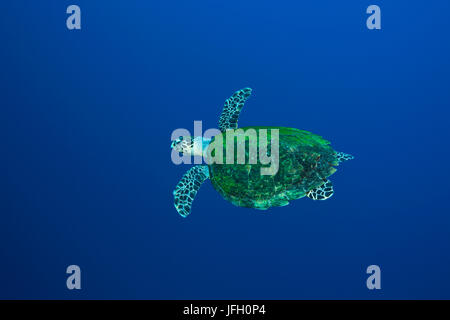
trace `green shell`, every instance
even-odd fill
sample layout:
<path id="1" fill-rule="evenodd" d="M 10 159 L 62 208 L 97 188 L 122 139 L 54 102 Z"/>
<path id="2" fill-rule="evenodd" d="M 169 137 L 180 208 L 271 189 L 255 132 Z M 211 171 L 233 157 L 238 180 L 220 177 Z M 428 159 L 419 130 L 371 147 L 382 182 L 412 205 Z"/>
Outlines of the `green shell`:
<path id="1" fill-rule="evenodd" d="M 279 129 L 279 169 L 275 175 L 261 175 L 261 168 L 271 166 L 261 164 L 258 157 L 256 164 L 249 164 L 249 154 L 250 146 L 256 147 L 259 155 L 259 143 L 245 136 L 245 164 L 237 164 L 237 152 L 239 138 L 234 140 L 234 164 L 226 164 L 226 154 L 227 146 L 225 133 L 216 136 L 208 148 L 209 155 L 218 157 L 220 153 L 216 153 L 218 149 L 213 143 L 223 140 L 223 164 L 213 163 L 209 165 L 211 181 L 215 189 L 227 200 L 238 206 L 265 209 L 275 206 L 285 206 L 292 200 L 304 197 L 307 192 L 323 184 L 325 179 L 337 170 L 332 166 L 338 165 L 335 151 L 329 146 L 329 142 L 321 137 L 307 131 L 292 128 L 278 127 L 244 127 L 242 134 L 252 128 L 258 133 L 260 129 L 267 129 L 267 150 L 271 151 L 271 129 Z"/>

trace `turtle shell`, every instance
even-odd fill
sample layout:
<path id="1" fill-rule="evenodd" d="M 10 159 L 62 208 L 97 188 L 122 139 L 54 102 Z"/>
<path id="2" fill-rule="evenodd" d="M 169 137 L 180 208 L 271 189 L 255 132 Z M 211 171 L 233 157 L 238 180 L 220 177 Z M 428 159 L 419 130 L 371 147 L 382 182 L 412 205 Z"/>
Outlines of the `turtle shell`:
<path id="1" fill-rule="evenodd" d="M 210 159 L 215 156 L 216 162 L 209 163 L 210 178 L 215 189 L 227 200 L 238 206 L 260 209 L 266 209 L 270 207 L 287 205 L 292 200 L 304 197 L 308 191 L 323 184 L 325 179 L 336 171 L 335 167 L 338 163 L 335 151 L 331 148 L 328 141 L 319 136 L 307 131 L 292 128 L 278 127 L 245 127 L 235 132 L 232 154 L 228 158 L 233 158 L 233 163 L 227 162 L 227 148 L 231 149 L 231 142 L 227 143 L 227 133 L 218 134 L 212 141 L 207 150 Z M 270 163 L 263 164 L 259 156 L 255 162 L 255 149 L 259 155 L 261 129 L 265 129 L 267 134 L 266 143 L 268 156 L 271 149 L 271 139 L 274 129 L 278 129 L 279 153 L 278 170 L 273 174 L 265 175 L 261 174 L 261 169 L 271 167 Z M 238 162 L 237 152 L 245 140 L 245 163 L 241 155 L 239 164 Z M 257 139 L 249 138 L 250 129 L 257 133 Z M 218 149 L 223 148 L 222 163 L 216 160 L 221 158 Z"/>

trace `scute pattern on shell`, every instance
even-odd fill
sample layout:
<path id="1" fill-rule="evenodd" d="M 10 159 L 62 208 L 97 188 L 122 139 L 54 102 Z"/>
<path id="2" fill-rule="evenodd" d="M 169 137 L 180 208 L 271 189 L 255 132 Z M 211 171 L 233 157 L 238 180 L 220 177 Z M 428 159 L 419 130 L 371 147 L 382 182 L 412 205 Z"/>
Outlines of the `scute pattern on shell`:
<path id="1" fill-rule="evenodd" d="M 285 206 L 292 200 L 304 197 L 308 191 L 323 184 L 325 179 L 337 170 L 332 166 L 338 165 L 335 151 L 329 146 L 329 142 L 319 136 L 303 130 L 279 127 L 245 127 L 244 132 L 248 129 L 279 129 L 279 171 L 274 175 L 262 175 L 260 170 L 262 166 L 259 162 L 255 164 L 233 164 L 210 164 L 210 178 L 215 189 L 227 200 L 238 206 L 249 207 L 259 209 L 265 209 L 275 206 Z M 226 150 L 226 135 L 222 133 L 223 143 Z M 246 159 L 248 159 L 248 149 L 246 145 Z M 270 133 L 267 140 L 270 141 Z M 267 148 L 270 150 L 270 142 Z M 250 143 L 248 138 L 246 144 Z M 226 153 L 225 149 L 224 158 Z"/>

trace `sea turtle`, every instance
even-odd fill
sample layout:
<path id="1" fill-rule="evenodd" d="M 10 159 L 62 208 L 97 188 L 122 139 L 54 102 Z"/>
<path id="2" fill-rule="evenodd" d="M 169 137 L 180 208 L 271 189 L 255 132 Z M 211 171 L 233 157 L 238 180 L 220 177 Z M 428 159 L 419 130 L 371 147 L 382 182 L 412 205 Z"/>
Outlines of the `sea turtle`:
<path id="1" fill-rule="evenodd" d="M 334 151 L 330 146 L 328 141 L 317 135 L 307 131 L 292 128 L 280 127 L 245 127 L 240 130 L 244 137 L 245 159 L 244 163 L 237 161 L 237 157 L 233 154 L 234 164 L 228 162 L 197 165 L 187 171 L 177 185 L 173 193 L 175 208 L 181 216 L 185 217 L 190 214 L 192 203 L 201 185 L 209 177 L 214 187 L 225 199 L 238 206 L 265 210 L 271 207 L 287 205 L 290 200 L 298 199 L 306 196 L 314 200 L 326 200 L 333 195 L 333 185 L 327 178 L 337 170 L 333 167 L 343 161 L 353 159 L 351 155 Z M 225 103 L 219 122 L 219 128 L 221 132 L 210 140 L 206 140 L 201 137 L 180 137 L 172 142 L 172 148 L 181 153 L 191 156 L 214 155 L 215 151 L 211 150 L 214 141 L 221 139 L 225 156 L 227 145 L 225 141 L 227 137 L 226 133 L 236 129 L 239 115 L 245 102 L 251 94 L 251 88 L 245 88 L 234 93 Z M 278 131 L 278 170 L 272 174 L 262 174 L 261 168 L 268 167 L 259 161 L 249 164 L 251 145 L 256 143 L 244 134 L 252 129 L 258 132 L 264 129 L 269 132 L 266 137 L 270 142 L 265 150 L 269 150 L 273 143 L 271 136 L 274 129 Z M 258 150 L 261 139 L 257 138 Z"/>

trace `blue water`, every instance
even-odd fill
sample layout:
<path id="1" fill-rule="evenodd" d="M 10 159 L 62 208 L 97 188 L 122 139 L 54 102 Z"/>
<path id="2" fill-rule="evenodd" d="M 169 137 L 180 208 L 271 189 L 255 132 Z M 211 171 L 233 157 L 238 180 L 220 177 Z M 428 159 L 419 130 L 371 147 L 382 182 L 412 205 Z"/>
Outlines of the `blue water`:
<path id="1" fill-rule="evenodd" d="M 127 299 L 383 299 L 450 298 L 450 198 L 449 188 L 450 26 L 448 1 L 271 1 L 261 0 L 135 1 L 33 1 L 15 0 L 0 3 L 0 98 L 1 157 L 0 298 Z M 189 166 L 172 164 L 170 156 L 170 135 L 175 128 L 193 129 L 193 120 L 202 120 L 204 128 L 215 128 L 224 102 L 234 91 L 247 86 L 254 89 L 238 121 L 241 126 L 266 125 L 293 127 L 312 131 L 331 141 L 334 149 L 353 154 L 356 159 L 342 164 L 332 178 L 336 194 L 330 200 L 319 202 L 304 198 L 266 212 L 236 207 L 222 199 L 208 180 L 200 189 L 189 217 L 183 220 L 173 208 L 172 190 Z M 82 30 L 69 31 L 66 27 L 66 7 L 72 3 L 82 7 Z M 382 30 L 367 30 L 365 10 L 371 3 L 381 6 Z M 73 263 L 82 269 L 82 290 L 66 289 L 66 268 Z M 366 289 L 366 268 L 373 263 L 381 267 L 381 290 Z"/>

